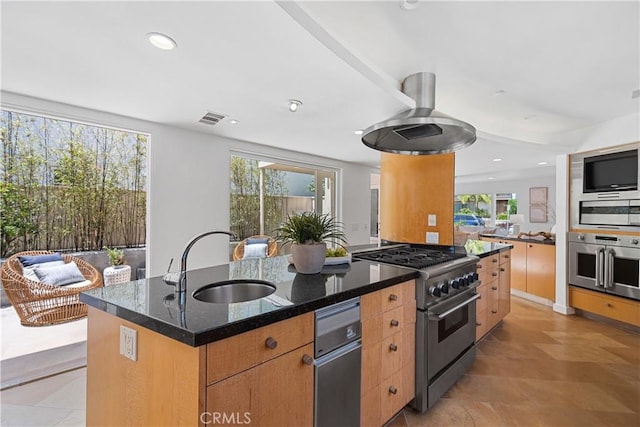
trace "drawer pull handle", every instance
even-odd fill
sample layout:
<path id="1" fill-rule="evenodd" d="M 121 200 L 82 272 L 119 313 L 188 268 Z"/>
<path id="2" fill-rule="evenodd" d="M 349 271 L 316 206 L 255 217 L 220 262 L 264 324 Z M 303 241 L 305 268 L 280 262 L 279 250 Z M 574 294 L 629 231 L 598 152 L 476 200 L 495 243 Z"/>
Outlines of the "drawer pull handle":
<path id="1" fill-rule="evenodd" d="M 394 352 L 397 351 L 398 348 L 397 345 L 396 345 L 392 343 L 392 344 L 389 345 L 389 349 Z"/>
<path id="2" fill-rule="evenodd" d="M 533 247 L 530 243 L 529 247 L 532 248 Z"/>
<path id="3" fill-rule="evenodd" d="M 606 303 L 606 307 L 612 307 L 614 306 L 610 303 Z"/>
<path id="4" fill-rule="evenodd" d="M 306 365 L 312 365 L 314 361 L 312 357 L 307 354 L 304 354 L 302 358 L 303 363 Z"/>
<path id="5" fill-rule="evenodd" d="M 499 289 L 495 286 L 491 286 L 493 287 L 490 289 L 494 290 L 498 290 Z"/>
<path id="6" fill-rule="evenodd" d="M 476 322 L 476 326 L 478 327 L 482 326 L 482 323 Z"/>
<path id="7" fill-rule="evenodd" d="M 481 264 L 477 264 L 476 266 L 479 270 L 480 268 L 481 270 L 482 266 Z"/>
<path id="8" fill-rule="evenodd" d="M 497 314 L 497 311 L 496 310 L 492 310 L 493 315 L 494 314 Z"/>
<path id="9" fill-rule="evenodd" d="M 499 261 L 495 258 L 493 259 L 492 260 L 493 263 L 497 263 Z"/>
<path id="10" fill-rule="evenodd" d="M 395 327 L 399 326 L 399 321 L 395 319 L 393 319 L 390 321 L 390 325 L 393 327 Z"/>
<path id="11" fill-rule="evenodd" d="M 510 256 L 508 255 L 504 255 L 502 256 L 506 259 L 510 258 Z"/>
<path id="12" fill-rule="evenodd" d="M 397 390 L 398 391 L 396 387 L 392 386 L 389 387 L 389 392 L 394 395 L 397 394 Z"/>
<path id="13" fill-rule="evenodd" d="M 276 348 L 278 344 L 276 340 L 271 337 L 268 337 L 265 341 L 265 346 L 271 349 L 275 349 Z"/>
<path id="14" fill-rule="evenodd" d="M 390 294 L 389 296 L 389 300 L 392 301 L 396 301 L 398 298 L 398 296 L 394 294 Z"/>
<path id="15" fill-rule="evenodd" d="M 500 268 L 501 273 L 502 272 L 505 272 L 505 268 Z"/>
<path id="16" fill-rule="evenodd" d="M 492 276 L 496 277 L 494 276 L 498 276 L 498 273 L 494 272 L 493 271 Z"/>

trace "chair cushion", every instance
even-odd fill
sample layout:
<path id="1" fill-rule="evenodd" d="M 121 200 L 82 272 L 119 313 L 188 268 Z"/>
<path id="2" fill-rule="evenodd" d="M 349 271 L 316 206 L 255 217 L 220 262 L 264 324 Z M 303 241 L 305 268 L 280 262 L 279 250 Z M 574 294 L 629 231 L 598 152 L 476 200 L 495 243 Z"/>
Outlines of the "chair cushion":
<path id="1" fill-rule="evenodd" d="M 61 265 L 47 268 L 43 267 L 39 267 L 35 268 L 35 272 L 41 282 L 52 285 L 62 286 L 83 281 L 86 280 L 74 261 Z"/>
<path id="2" fill-rule="evenodd" d="M 54 254 L 34 255 L 28 255 L 18 256 L 18 258 L 23 267 L 34 266 L 32 265 L 46 263 L 53 261 L 64 261 L 60 253 L 52 253 Z"/>
<path id="3" fill-rule="evenodd" d="M 267 255 L 267 249 L 268 245 L 265 243 L 257 243 L 253 244 L 249 244 L 245 245 L 243 259 L 252 258 L 265 258 Z"/>
<path id="4" fill-rule="evenodd" d="M 246 239 L 246 245 L 261 244 L 267 244 L 267 246 L 269 242 L 269 238 L 268 237 L 262 238 L 250 237 Z"/>

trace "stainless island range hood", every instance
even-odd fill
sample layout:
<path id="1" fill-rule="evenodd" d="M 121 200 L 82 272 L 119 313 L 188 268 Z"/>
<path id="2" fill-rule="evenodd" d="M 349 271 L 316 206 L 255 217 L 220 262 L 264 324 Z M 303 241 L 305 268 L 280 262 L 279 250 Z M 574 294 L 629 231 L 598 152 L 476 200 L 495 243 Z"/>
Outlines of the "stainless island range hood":
<path id="1" fill-rule="evenodd" d="M 372 125 L 363 132 L 362 142 L 369 147 L 380 151 L 401 154 L 422 155 L 447 153 L 467 147 L 474 143 L 476 139 L 476 131 L 474 127 L 467 123 L 435 111 L 435 74 L 426 72 L 421 72 L 406 77 L 402 84 L 402 92 L 416 101 L 416 107 L 402 112 L 382 122 Z"/>

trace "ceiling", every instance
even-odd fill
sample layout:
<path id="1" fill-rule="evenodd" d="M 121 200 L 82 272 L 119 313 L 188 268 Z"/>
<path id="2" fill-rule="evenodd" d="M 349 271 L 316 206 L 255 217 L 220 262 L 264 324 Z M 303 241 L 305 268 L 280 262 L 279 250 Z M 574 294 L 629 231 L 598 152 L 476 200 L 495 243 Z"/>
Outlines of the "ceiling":
<path id="1" fill-rule="evenodd" d="M 479 137 L 474 145 L 456 153 L 456 174 L 459 180 L 510 179 L 526 171 L 529 176 L 552 173 L 556 154 L 573 151 L 576 147 L 563 141 L 562 133 L 639 112 L 639 101 L 630 95 L 640 87 L 640 3 L 636 1 L 532 2 L 385 1 L 249 2 L 32 2 L 4 0 L 1 4 L 2 90 L 282 148 L 374 166 L 379 165 L 379 153 L 364 146 L 355 132 L 412 106 L 414 102 L 399 91 L 402 78 L 422 70 L 436 73 L 436 109 L 476 126 Z M 150 45 L 145 35 L 153 31 L 166 33 L 177 41 L 177 49 L 165 52 Z M 213 127 L 197 122 L 208 111 L 228 117 Z M 293 98 L 304 102 L 297 113 L 288 112 L 286 101 Z"/>

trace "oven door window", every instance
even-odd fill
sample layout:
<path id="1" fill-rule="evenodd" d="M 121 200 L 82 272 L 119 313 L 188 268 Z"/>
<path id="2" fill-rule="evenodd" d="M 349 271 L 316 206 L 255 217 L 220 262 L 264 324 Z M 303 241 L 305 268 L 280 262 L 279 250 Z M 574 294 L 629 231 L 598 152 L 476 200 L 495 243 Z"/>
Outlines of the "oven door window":
<path id="1" fill-rule="evenodd" d="M 579 252 L 576 254 L 577 258 L 577 265 L 576 272 L 578 276 L 590 278 L 595 280 L 596 268 L 596 254 Z"/>
<path id="2" fill-rule="evenodd" d="M 469 320 L 469 305 L 466 305 L 445 317 L 445 318 L 438 321 L 438 343 L 443 341 L 458 330 L 468 324 Z"/>
<path id="3" fill-rule="evenodd" d="M 615 284 L 629 286 L 637 288 L 640 286 L 639 282 L 640 260 L 636 259 L 631 259 L 619 257 L 614 257 L 614 280 Z"/>

